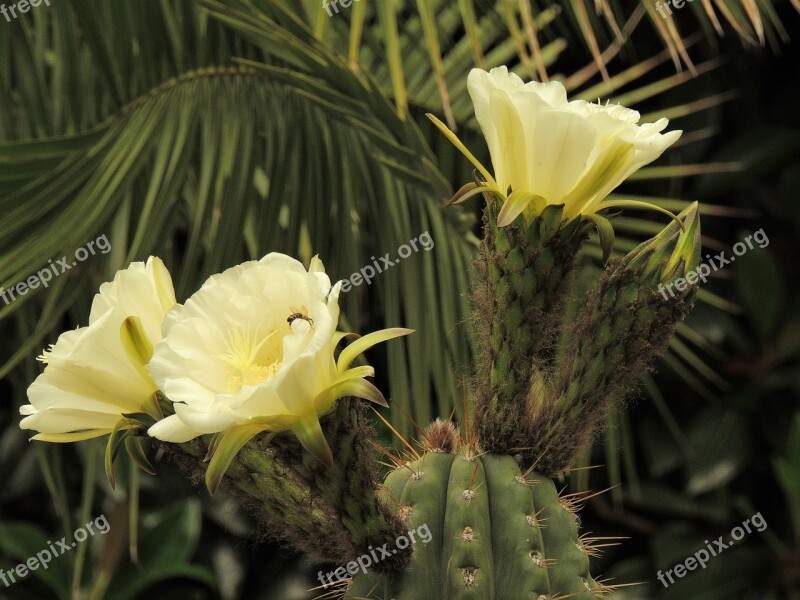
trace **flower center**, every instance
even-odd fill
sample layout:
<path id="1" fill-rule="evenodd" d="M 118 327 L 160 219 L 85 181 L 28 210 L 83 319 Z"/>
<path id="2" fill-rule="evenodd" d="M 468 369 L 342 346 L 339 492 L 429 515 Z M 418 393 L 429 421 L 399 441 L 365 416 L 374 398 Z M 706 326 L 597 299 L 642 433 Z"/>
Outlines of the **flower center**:
<path id="1" fill-rule="evenodd" d="M 259 334 L 258 329 L 251 331 L 247 331 L 232 328 L 226 337 L 225 343 L 226 351 L 216 356 L 226 364 L 226 392 L 232 394 L 236 393 L 245 385 L 257 385 L 275 376 L 281 367 L 282 361 L 281 345 L 275 336 L 278 331 L 273 331 L 265 336 Z"/>

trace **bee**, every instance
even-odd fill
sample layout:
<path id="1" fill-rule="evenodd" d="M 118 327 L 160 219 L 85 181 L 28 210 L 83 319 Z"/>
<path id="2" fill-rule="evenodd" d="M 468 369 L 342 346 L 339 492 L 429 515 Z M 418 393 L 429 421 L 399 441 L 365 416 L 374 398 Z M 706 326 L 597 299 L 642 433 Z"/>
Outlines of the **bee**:
<path id="1" fill-rule="evenodd" d="M 306 321 L 313 327 L 313 319 L 306 314 L 307 310 L 305 306 L 303 306 L 299 309 L 295 307 L 289 307 L 294 312 L 286 319 L 289 326 L 297 319 L 302 319 Z"/>

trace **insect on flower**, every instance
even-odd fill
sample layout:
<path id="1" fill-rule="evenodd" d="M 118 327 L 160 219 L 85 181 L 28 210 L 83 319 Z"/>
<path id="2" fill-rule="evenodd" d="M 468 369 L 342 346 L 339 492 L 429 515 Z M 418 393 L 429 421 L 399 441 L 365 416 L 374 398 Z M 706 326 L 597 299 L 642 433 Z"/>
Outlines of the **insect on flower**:
<path id="1" fill-rule="evenodd" d="M 303 306 L 299 309 L 293 306 L 289 308 L 294 312 L 286 319 L 289 326 L 297 319 L 302 319 L 306 321 L 313 327 L 313 319 L 307 315 L 307 310 L 305 306 Z"/>

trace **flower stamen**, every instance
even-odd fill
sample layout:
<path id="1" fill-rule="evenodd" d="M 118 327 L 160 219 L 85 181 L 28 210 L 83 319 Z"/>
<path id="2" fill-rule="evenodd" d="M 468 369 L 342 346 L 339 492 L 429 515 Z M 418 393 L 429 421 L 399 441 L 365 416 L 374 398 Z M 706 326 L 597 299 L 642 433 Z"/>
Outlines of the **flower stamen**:
<path id="1" fill-rule="evenodd" d="M 229 393 L 236 393 L 243 385 L 257 385 L 275 376 L 280 369 L 282 362 L 282 355 L 279 344 L 275 350 L 269 352 L 264 356 L 260 356 L 262 348 L 278 331 L 273 331 L 258 342 L 258 328 L 246 331 L 236 328 L 230 328 L 225 342 L 226 352 L 216 355 L 228 368 L 227 388 Z"/>

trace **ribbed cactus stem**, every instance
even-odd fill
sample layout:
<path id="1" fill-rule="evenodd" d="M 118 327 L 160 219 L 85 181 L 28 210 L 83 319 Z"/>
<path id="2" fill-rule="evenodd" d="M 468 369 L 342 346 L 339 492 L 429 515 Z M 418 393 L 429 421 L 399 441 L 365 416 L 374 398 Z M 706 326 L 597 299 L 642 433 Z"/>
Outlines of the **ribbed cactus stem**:
<path id="1" fill-rule="evenodd" d="M 535 393 L 537 405 L 531 414 L 532 424 L 531 448 L 523 454 L 528 459 L 540 458 L 537 468 L 548 474 L 567 470 L 603 422 L 608 409 L 642 377 L 652 360 L 664 351 L 677 325 L 691 309 L 697 287 L 690 285 L 684 292 L 674 296 L 658 293 L 658 287 L 664 281 L 669 282 L 695 268 L 700 255 L 700 231 L 696 205 L 692 205 L 679 216 L 685 222 L 683 231 L 674 221 L 654 238 L 642 244 L 607 268 L 579 311 L 574 323 L 566 328 L 553 380 L 544 394 Z"/>
<path id="2" fill-rule="evenodd" d="M 416 461 L 400 466 L 389 474 L 385 483 L 385 493 L 404 516 L 408 532 L 427 527 L 431 535 L 427 544 L 417 540 L 409 570 L 398 575 L 384 575 L 370 571 L 356 575 L 346 595 L 347 599 L 440 600 L 550 600 L 567 597 L 582 600 L 602 597 L 607 589 L 590 576 L 588 554 L 594 550 L 581 541 L 571 503 L 560 498 L 552 479 L 533 473 L 523 473 L 514 457 L 483 454 L 467 443 L 453 453 L 429 452 Z"/>
<path id="3" fill-rule="evenodd" d="M 577 254 L 586 236 L 587 226 L 579 220 L 563 225 L 561 207 L 549 206 L 528 225 L 520 218 L 507 227 L 497 227 L 496 202 L 488 201 L 484 214 L 484 238 L 476 264 L 477 281 L 474 294 L 473 315 L 481 355 L 475 370 L 475 381 L 477 426 L 482 445 L 488 451 L 501 454 L 514 453 L 515 447 L 526 441 L 520 436 L 517 421 L 527 402 L 531 381 L 536 377 L 542 377 L 550 362 L 563 312 L 564 303 L 572 281 L 571 275 Z"/>
<path id="4" fill-rule="evenodd" d="M 221 489 L 236 496 L 261 523 L 266 534 L 284 541 L 297 550 L 317 559 L 343 564 L 366 552 L 370 546 L 380 546 L 405 531 L 402 521 L 389 506 L 379 501 L 375 454 L 368 441 L 372 434 L 363 416 L 346 401 L 341 401 L 336 412 L 323 419 L 323 425 L 336 459 L 333 468 L 328 468 L 302 449 L 296 439 L 288 434 L 277 436 L 269 442 L 263 434 L 250 441 L 237 455 L 225 475 Z M 180 466 L 196 483 L 203 480 L 207 463 L 203 462 L 208 446 L 206 440 L 196 439 L 183 444 L 160 443 Z M 408 553 L 399 553 L 377 566 L 378 570 L 400 571 L 409 559 Z"/>

